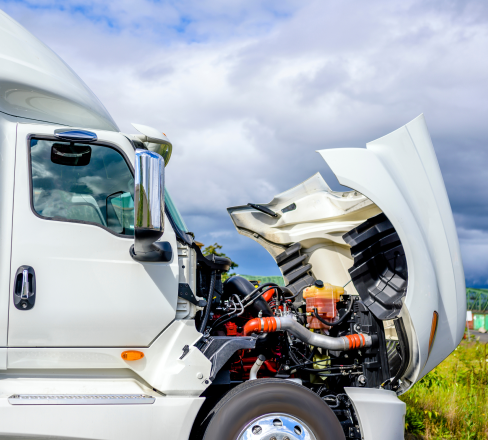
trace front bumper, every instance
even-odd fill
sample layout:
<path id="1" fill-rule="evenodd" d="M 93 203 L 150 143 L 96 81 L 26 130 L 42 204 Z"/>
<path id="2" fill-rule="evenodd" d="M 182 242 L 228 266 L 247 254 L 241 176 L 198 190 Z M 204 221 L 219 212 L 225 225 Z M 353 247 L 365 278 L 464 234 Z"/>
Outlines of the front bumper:
<path id="1" fill-rule="evenodd" d="M 394 392 L 381 389 L 357 388 L 344 388 L 353 405 L 357 415 L 359 422 L 363 440 L 404 440 L 404 435 L 405 416 L 406 410 L 406 404 L 400 400 Z"/>

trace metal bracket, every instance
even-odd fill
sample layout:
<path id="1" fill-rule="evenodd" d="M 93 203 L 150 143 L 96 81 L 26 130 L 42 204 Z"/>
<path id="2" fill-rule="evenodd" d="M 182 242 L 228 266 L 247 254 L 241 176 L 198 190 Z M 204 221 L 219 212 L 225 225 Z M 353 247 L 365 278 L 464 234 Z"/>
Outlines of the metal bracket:
<path id="1" fill-rule="evenodd" d="M 203 299 L 201 300 L 197 300 L 189 285 L 186 283 L 179 283 L 178 292 L 178 296 L 182 298 L 199 307 L 204 307 L 207 305 L 207 301 Z"/>
<path id="2" fill-rule="evenodd" d="M 208 338 L 200 349 L 202 352 L 212 363 L 210 380 L 213 381 L 220 370 L 235 352 L 242 349 L 254 349 L 256 345 L 257 337 L 220 337 L 216 336 Z"/>
<path id="3" fill-rule="evenodd" d="M 189 345 L 185 345 L 183 348 L 183 353 L 180 357 L 179 359 L 181 360 L 190 352 Z"/>

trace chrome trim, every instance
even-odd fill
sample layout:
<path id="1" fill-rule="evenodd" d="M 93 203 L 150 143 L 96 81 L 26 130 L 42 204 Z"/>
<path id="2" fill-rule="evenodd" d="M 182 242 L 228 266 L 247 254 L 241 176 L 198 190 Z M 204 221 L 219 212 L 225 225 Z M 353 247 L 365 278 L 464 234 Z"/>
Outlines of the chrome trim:
<path id="1" fill-rule="evenodd" d="M 140 149 L 136 149 L 135 156 L 135 178 L 134 221 L 135 235 L 134 250 L 135 254 L 146 253 L 153 251 L 151 245 L 163 235 L 164 228 L 164 159 L 159 154 L 146 150 Z"/>
<path id="2" fill-rule="evenodd" d="M 77 141 L 81 141 L 90 142 L 97 141 L 97 135 L 93 132 L 85 130 L 69 129 L 57 129 L 54 133 L 55 137 L 62 140 Z"/>
<path id="3" fill-rule="evenodd" d="M 29 286 L 28 275 L 29 273 L 27 269 L 24 269 L 22 273 L 22 285 L 20 298 L 23 299 L 28 299 L 29 297 Z"/>
<path id="4" fill-rule="evenodd" d="M 237 440 L 282 440 L 287 438 L 290 440 L 317 440 L 309 426 L 296 417 L 282 413 L 271 413 L 259 417 L 248 423 L 238 436 Z"/>
<path id="5" fill-rule="evenodd" d="M 152 404 L 155 402 L 155 398 L 151 396 L 142 394 L 116 394 L 94 395 L 38 395 L 20 394 L 18 395 L 13 395 L 8 398 L 8 402 L 12 405 L 111 405 L 134 404 Z"/>
<path id="6" fill-rule="evenodd" d="M 312 332 L 300 324 L 291 317 L 289 316 L 283 317 L 275 317 L 280 330 L 284 330 L 289 332 L 307 344 L 318 347 L 336 351 L 345 351 L 349 350 L 349 340 L 345 337 L 333 337 Z M 363 334 L 365 341 L 364 346 L 372 346 L 372 339 L 370 335 Z"/>

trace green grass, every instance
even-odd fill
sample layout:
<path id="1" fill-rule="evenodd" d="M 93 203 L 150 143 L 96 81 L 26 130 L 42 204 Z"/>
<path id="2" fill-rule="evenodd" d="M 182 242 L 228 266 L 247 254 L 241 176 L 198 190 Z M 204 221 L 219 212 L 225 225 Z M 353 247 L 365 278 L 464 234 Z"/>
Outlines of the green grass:
<path id="1" fill-rule="evenodd" d="M 449 357 L 420 381 L 413 388 L 400 398 L 407 404 L 406 425 L 406 439 L 418 439 L 433 440 L 448 439 L 471 440 L 483 440 L 488 438 L 488 405 L 486 388 L 488 384 L 488 344 L 463 341 Z"/>

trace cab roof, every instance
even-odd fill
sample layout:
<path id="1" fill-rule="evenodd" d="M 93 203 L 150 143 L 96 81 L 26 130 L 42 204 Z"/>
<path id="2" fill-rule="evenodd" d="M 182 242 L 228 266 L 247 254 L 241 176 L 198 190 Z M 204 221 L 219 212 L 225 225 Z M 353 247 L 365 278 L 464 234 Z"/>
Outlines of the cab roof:
<path id="1" fill-rule="evenodd" d="M 89 88 L 63 60 L 44 44 L 9 16 L 0 10 L 0 112 L 19 117 L 69 126 L 116 131 L 120 130 L 104 106 Z"/>

